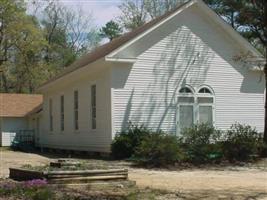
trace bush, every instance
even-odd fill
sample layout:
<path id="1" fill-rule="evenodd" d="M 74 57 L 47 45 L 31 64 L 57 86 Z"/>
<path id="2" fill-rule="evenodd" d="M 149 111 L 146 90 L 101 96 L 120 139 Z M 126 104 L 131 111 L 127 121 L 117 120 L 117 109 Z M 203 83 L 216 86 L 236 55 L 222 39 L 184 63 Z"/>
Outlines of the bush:
<path id="1" fill-rule="evenodd" d="M 136 148 L 140 145 L 143 138 L 150 134 L 151 131 L 145 127 L 143 126 L 134 125 L 131 123 L 130 123 L 127 131 L 125 131 L 116 135 L 113 142 L 111 146 L 112 156 L 117 159 L 121 159 L 130 158 L 133 154 L 134 153 Z"/>
<path id="2" fill-rule="evenodd" d="M 37 179 L 37 180 L 28 181 L 20 183 L 16 182 L 14 182 L 0 183 L 0 196 L 9 198 L 7 197 L 14 197 L 14 199 L 22 199 L 19 197 L 25 197 L 25 199 L 34 200 L 46 200 L 55 199 L 55 194 L 53 190 L 48 186 L 46 181 Z"/>
<path id="3" fill-rule="evenodd" d="M 207 124 L 197 124 L 199 125 L 195 125 L 191 128 L 184 129 L 181 134 L 182 134 L 182 140 L 184 144 L 183 146 L 184 150 L 186 153 L 186 160 L 195 164 L 200 164 L 210 162 L 219 162 L 221 159 L 223 154 L 222 151 L 222 146 L 220 141 L 222 133 L 214 128 L 214 127 Z"/>
<path id="4" fill-rule="evenodd" d="M 264 147 L 264 143 L 263 141 L 262 134 L 259 134 L 255 129 L 248 125 L 247 125 L 236 124 L 232 125 L 231 129 L 227 131 L 226 138 L 224 144 L 224 153 L 226 158 L 231 161 L 247 161 L 251 159 L 251 156 L 260 154 Z"/>
<path id="5" fill-rule="evenodd" d="M 181 153 L 180 143 L 178 140 L 176 136 L 166 134 L 162 132 L 158 133 L 152 133 L 146 136 L 141 143 L 137 148 L 134 154 L 134 158 L 141 164 L 157 166 L 165 166 L 170 164 L 174 164 L 176 162 L 181 160 L 183 156 L 182 151 Z"/>

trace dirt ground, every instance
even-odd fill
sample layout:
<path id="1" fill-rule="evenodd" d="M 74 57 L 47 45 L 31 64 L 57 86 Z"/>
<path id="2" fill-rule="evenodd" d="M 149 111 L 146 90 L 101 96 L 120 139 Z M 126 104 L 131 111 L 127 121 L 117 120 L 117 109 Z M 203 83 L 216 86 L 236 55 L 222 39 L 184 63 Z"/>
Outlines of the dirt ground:
<path id="1" fill-rule="evenodd" d="M 171 170 L 152 170 L 136 168 L 131 167 L 129 163 L 123 162 L 88 159 L 88 162 L 92 162 L 92 164 L 101 165 L 109 165 L 117 167 L 125 167 L 129 169 L 129 179 L 135 181 L 136 181 L 138 188 L 147 188 L 147 187 L 155 189 L 166 190 L 178 195 L 189 194 L 192 196 L 197 195 L 195 199 L 244 199 L 251 200 L 249 199 L 267 200 L 267 162 L 266 160 L 256 165 L 241 167 L 234 167 L 214 168 L 203 169 Z M 19 167 L 25 164 L 38 165 L 43 165 L 49 163 L 53 159 L 59 158 L 59 156 L 41 155 L 29 153 L 15 152 L 7 150 L 0 150 L 0 177 L 8 177 L 8 167 Z"/>

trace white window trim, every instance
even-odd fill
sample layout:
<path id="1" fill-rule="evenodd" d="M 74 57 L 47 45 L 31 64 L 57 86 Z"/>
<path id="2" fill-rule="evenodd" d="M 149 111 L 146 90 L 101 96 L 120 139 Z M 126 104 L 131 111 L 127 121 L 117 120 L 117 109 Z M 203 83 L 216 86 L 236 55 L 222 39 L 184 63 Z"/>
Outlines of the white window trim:
<path id="1" fill-rule="evenodd" d="M 90 126 L 90 130 L 93 132 L 96 132 L 98 126 L 97 125 L 97 86 L 96 82 L 92 82 L 90 85 L 90 119 L 89 117 L 90 123 L 89 122 Z M 92 123 L 93 125 L 93 113 L 92 98 L 92 86 L 95 86 L 96 89 L 95 94 L 96 101 L 95 102 L 96 116 L 95 118 L 96 128 L 93 128 Z"/>
<path id="2" fill-rule="evenodd" d="M 48 108 L 49 124 L 49 133 L 52 134 L 54 133 L 54 119 L 53 112 L 54 114 L 53 110 L 54 112 L 53 106 L 54 108 L 53 103 L 54 105 L 53 99 L 54 98 L 50 97 L 48 99 Z"/>
<path id="3" fill-rule="evenodd" d="M 212 124 L 215 128 L 216 124 L 215 113 L 216 113 L 215 108 L 215 96 L 212 94 L 197 94 L 195 98 L 196 98 L 195 101 L 196 101 L 197 111 L 199 111 L 199 106 L 211 106 L 212 108 Z M 213 99 L 213 103 L 197 103 L 198 97 L 206 97 L 211 98 Z M 197 114 L 197 122 L 195 123 L 199 123 L 199 112 L 195 113 Z"/>
<path id="4" fill-rule="evenodd" d="M 79 115 L 79 107 L 80 109 L 79 100 L 79 92 L 78 88 L 77 88 L 73 90 L 73 129 L 75 133 L 79 133 L 80 131 L 80 129 L 79 118 L 80 120 Z M 78 121 L 77 119 L 78 123 L 78 129 L 76 129 L 76 125 L 75 122 L 76 124 L 75 113 L 76 112 L 75 105 L 75 94 L 76 90 L 78 93 L 78 100 L 77 98 L 78 104 L 78 110 L 77 108 L 78 116 Z"/>
<path id="5" fill-rule="evenodd" d="M 66 128 L 66 122 L 65 124 L 66 114 L 65 116 L 66 111 L 66 107 L 65 104 L 66 106 L 66 101 L 65 94 L 63 93 L 61 93 L 60 96 L 60 133 L 64 133 Z M 64 127 L 62 131 L 62 126 L 61 122 L 62 123 L 61 119 L 62 121 L 61 116 L 62 118 L 61 105 L 61 99 L 62 95 L 64 100 L 63 109 L 63 117 L 64 115 L 63 123 L 63 127 Z"/>
<path id="6" fill-rule="evenodd" d="M 196 90 L 195 90 L 190 86 L 188 85 L 184 86 L 184 87 L 188 87 L 192 92 L 193 93 L 179 93 L 177 98 L 176 125 L 176 135 L 180 135 L 181 131 L 179 124 L 180 122 L 180 106 L 186 106 L 190 105 L 193 106 L 193 122 L 194 124 L 198 124 L 199 122 L 199 106 L 212 106 L 212 114 L 213 126 L 216 127 L 216 110 L 215 101 L 216 103 L 215 94 L 213 90 L 213 89 L 206 85 L 203 85 Z M 194 99 L 194 103 L 187 103 L 183 102 L 181 103 L 178 101 L 179 97 L 193 97 Z M 213 99 L 213 103 L 198 103 L 198 97 L 208 97 Z M 202 89 L 204 87 L 208 88 L 211 92 L 211 94 L 209 93 L 198 93 L 200 89 Z M 180 91 L 183 87 L 181 87 L 178 91 Z"/>

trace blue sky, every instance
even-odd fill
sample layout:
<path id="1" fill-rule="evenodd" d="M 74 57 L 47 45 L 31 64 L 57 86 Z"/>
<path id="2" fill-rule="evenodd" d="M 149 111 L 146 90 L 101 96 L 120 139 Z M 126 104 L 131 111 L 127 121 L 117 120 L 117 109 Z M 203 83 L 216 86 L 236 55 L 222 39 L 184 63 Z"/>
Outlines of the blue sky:
<path id="1" fill-rule="evenodd" d="M 100 27 L 113 18 L 119 15 L 120 11 L 117 6 L 121 3 L 121 0 L 58 0 L 70 9 L 76 9 L 80 6 L 82 8 L 85 14 L 88 13 L 88 15 L 93 14 L 95 24 Z"/>
<path id="2" fill-rule="evenodd" d="M 89 16 L 93 15 L 94 19 L 94 24 L 98 26 L 99 27 L 103 26 L 105 23 L 114 18 L 120 14 L 120 10 L 118 8 L 122 0 L 57 0 L 68 8 L 73 10 L 81 8 L 83 9 L 84 14 L 88 14 Z M 34 0 L 37 1 L 42 2 L 45 0 Z M 32 0 L 27 0 L 30 1 Z"/>

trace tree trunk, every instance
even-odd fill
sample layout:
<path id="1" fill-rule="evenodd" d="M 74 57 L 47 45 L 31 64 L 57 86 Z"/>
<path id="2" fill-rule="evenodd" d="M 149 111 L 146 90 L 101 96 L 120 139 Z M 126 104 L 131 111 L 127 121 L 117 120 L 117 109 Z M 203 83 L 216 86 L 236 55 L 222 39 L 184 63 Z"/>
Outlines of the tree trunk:
<path id="1" fill-rule="evenodd" d="M 267 90 L 266 92 L 267 88 L 267 45 L 265 42 L 265 62 L 266 62 L 264 67 L 265 79 L 265 112 L 264 129 L 264 141 L 266 145 L 267 143 Z M 267 35 L 267 28 L 266 30 L 267 24 L 267 3 L 265 0 L 264 2 L 264 7 L 265 23 L 265 35 Z M 267 154 L 267 152 L 264 153 Z"/>
<path id="2" fill-rule="evenodd" d="M 265 82 L 265 106 L 264 110 L 265 108 L 265 112 L 264 127 L 264 141 L 266 145 L 267 143 L 267 90 L 266 92 L 267 84 L 267 63 L 266 63 L 264 68 Z"/>
<path id="3" fill-rule="evenodd" d="M 1 90 L 2 90 L 6 93 L 8 93 L 8 89 L 7 80 L 5 75 L 4 72 L 1 72 L 2 76 L 1 74 L 2 80 L 1 86 L 2 86 Z"/>

